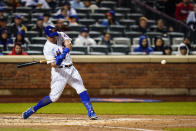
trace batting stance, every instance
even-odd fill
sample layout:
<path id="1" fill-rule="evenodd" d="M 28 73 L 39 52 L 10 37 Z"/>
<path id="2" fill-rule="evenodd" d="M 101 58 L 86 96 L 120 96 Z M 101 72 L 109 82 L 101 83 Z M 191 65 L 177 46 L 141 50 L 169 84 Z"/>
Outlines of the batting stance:
<path id="1" fill-rule="evenodd" d="M 45 32 L 47 36 L 47 40 L 44 46 L 43 52 L 46 59 L 51 60 L 46 62 L 52 66 L 51 73 L 51 80 L 52 78 L 51 85 L 51 91 L 49 95 L 50 96 L 46 96 L 40 100 L 38 104 L 30 108 L 25 112 L 23 112 L 22 116 L 25 120 L 29 117 L 39 109 L 49 104 L 58 100 L 62 93 L 67 83 L 74 88 L 79 95 L 82 102 L 86 108 L 88 112 L 88 115 L 92 121 L 98 119 L 94 111 L 88 94 L 86 89 L 83 84 L 83 82 L 80 75 L 73 65 L 72 64 L 72 60 L 70 56 L 70 51 L 72 47 L 71 40 L 65 33 L 61 32 L 57 32 L 55 27 L 51 26 L 47 26 L 45 29 Z M 56 58 L 56 60 L 53 59 Z"/>

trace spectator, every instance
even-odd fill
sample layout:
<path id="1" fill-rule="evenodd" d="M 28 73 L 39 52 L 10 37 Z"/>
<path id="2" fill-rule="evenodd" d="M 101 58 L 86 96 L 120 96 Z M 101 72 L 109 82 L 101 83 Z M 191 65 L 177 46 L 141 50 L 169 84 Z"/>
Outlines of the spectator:
<path id="1" fill-rule="evenodd" d="M 148 46 L 148 41 L 146 36 L 142 35 L 141 37 L 140 35 L 139 43 L 139 47 L 135 48 L 134 51 L 135 52 L 145 52 L 146 54 L 150 54 L 148 53 L 153 52 L 153 49 L 152 48 Z"/>
<path id="2" fill-rule="evenodd" d="M 7 55 L 29 55 L 23 51 L 21 44 L 17 43 L 15 43 L 14 48 L 13 46 L 12 52 L 11 52 Z"/>
<path id="3" fill-rule="evenodd" d="M 27 0 L 26 3 L 25 7 L 26 6 L 28 7 L 39 8 L 44 8 L 49 9 L 50 7 L 46 1 L 47 0 Z"/>
<path id="4" fill-rule="evenodd" d="M 0 38 L 0 44 L 3 45 L 3 50 L 6 51 L 7 49 L 7 45 L 9 44 L 13 44 L 13 42 L 9 37 L 8 39 L 8 34 L 7 30 L 2 30 Z"/>
<path id="5" fill-rule="evenodd" d="M 33 27 L 32 28 L 33 31 L 37 31 L 39 36 L 40 37 L 44 36 L 44 32 L 43 19 L 44 19 L 43 16 L 39 16 L 37 19 L 37 24 Z"/>
<path id="6" fill-rule="evenodd" d="M 56 23 L 56 27 L 57 31 L 62 32 L 66 31 L 70 31 L 71 29 L 69 27 L 67 22 L 63 22 L 65 21 L 62 19 L 58 19 Z"/>
<path id="7" fill-rule="evenodd" d="M 183 43 L 181 43 L 178 48 L 178 54 L 177 55 L 183 56 L 187 55 L 185 56 L 189 55 L 190 52 L 189 51 L 188 47 Z"/>
<path id="8" fill-rule="evenodd" d="M 95 40 L 89 37 L 88 32 L 89 34 L 88 28 L 85 27 L 83 28 L 82 29 L 79 36 L 77 37 L 74 43 L 74 45 L 80 46 L 84 46 L 82 45 L 87 46 L 96 45 L 96 44 Z"/>
<path id="9" fill-rule="evenodd" d="M 77 15 L 77 13 L 75 9 L 73 8 L 71 8 L 71 6 L 69 2 L 65 2 L 62 8 L 57 11 L 56 15 L 62 14 L 61 13 L 61 9 L 63 9 L 63 8 L 67 10 L 67 15 L 68 17 L 72 15 Z"/>
<path id="10" fill-rule="evenodd" d="M 182 21 L 182 22 L 186 22 L 187 17 L 189 13 L 189 12 L 193 10 L 193 6 L 190 2 L 190 0 L 182 0 L 182 2 L 181 2 L 178 4 L 177 4 L 175 13 L 176 19 Z"/>
<path id="11" fill-rule="evenodd" d="M 4 15 L 4 11 L 2 7 L 0 7 L 0 17 L 6 17 Z"/>
<path id="12" fill-rule="evenodd" d="M 190 28 L 190 40 L 194 42 L 195 45 L 196 43 L 196 36 L 195 38 L 196 34 L 196 4 L 194 4 L 194 11 L 190 12 L 188 16 L 187 21 L 186 21 L 188 25 Z"/>
<path id="13" fill-rule="evenodd" d="M 55 9 L 56 5 L 56 4 L 55 0 L 46 0 L 47 3 L 51 9 Z"/>
<path id="14" fill-rule="evenodd" d="M 4 30 L 7 30 L 8 32 L 8 36 L 10 36 L 10 33 L 8 28 L 7 27 L 7 22 L 6 18 L 2 16 L 1 18 L 0 16 L 0 32 Z"/>
<path id="15" fill-rule="evenodd" d="M 110 11 L 107 13 L 106 12 L 107 19 L 102 22 L 102 26 L 103 25 L 109 28 L 110 25 L 120 25 L 118 21 L 116 21 L 115 14 L 116 13 L 112 10 Z"/>
<path id="16" fill-rule="evenodd" d="M 165 46 L 163 51 L 163 55 L 172 55 L 172 48 L 169 46 Z"/>
<path id="17" fill-rule="evenodd" d="M 84 8 L 84 6 L 83 2 L 80 1 L 82 0 L 72 0 L 71 3 L 71 7 L 75 9 L 80 8 Z"/>
<path id="18" fill-rule="evenodd" d="M 69 25 L 71 26 L 75 25 L 78 25 L 78 21 L 79 19 L 77 15 L 73 15 L 69 17 Z"/>
<path id="19" fill-rule="evenodd" d="M 158 51 L 163 52 L 164 48 L 164 41 L 161 37 L 157 37 L 156 39 L 155 37 L 154 45 L 155 43 L 154 51 Z"/>
<path id="20" fill-rule="evenodd" d="M 191 47 L 191 43 L 189 38 L 188 37 L 184 37 L 182 45 L 183 44 L 184 44 L 188 47 L 189 51 L 193 51 L 194 49 Z"/>
<path id="21" fill-rule="evenodd" d="M 20 15 L 16 15 L 14 21 L 14 23 L 11 28 L 11 32 L 14 37 L 16 37 L 17 33 L 21 31 L 25 31 L 23 32 L 27 31 L 27 29 L 22 23 L 22 17 Z"/>
<path id="22" fill-rule="evenodd" d="M 158 19 L 157 22 L 157 27 L 155 31 L 156 32 L 160 32 L 164 34 L 168 33 L 167 32 L 167 29 L 165 28 L 164 23 L 162 19 Z"/>
<path id="23" fill-rule="evenodd" d="M 144 35 L 148 30 L 147 23 L 148 19 L 145 17 L 140 17 L 139 22 L 139 27 L 137 31 L 142 32 Z"/>
<path id="24" fill-rule="evenodd" d="M 23 32 L 18 32 L 15 40 L 15 43 L 20 43 L 18 44 L 25 45 L 27 48 L 28 43 L 29 44 L 31 43 L 25 39 L 24 34 Z"/>
<path id="25" fill-rule="evenodd" d="M 106 32 L 103 37 L 102 40 L 101 39 L 98 43 L 98 45 L 107 45 L 109 47 L 114 44 L 112 40 L 111 42 L 111 37 L 109 33 L 107 32 Z"/>
<path id="26" fill-rule="evenodd" d="M 67 9 L 63 8 L 61 9 L 61 13 L 54 18 L 59 19 L 63 19 L 68 20 L 67 11 Z"/>
<path id="27" fill-rule="evenodd" d="M 44 28 L 45 27 L 49 25 L 54 26 L 53 22 L 51 21 L 50 16 L 50 15 L 46 13 L 44 14 L 43 23 Z"/>
<path id="28" fill-rule="evenodd" d="M 101 7 L 101 4 L 102 0 L 95 0 L 96 5 L 99 7 Z"/>
<path id="29" fill-rule="evenodd" d="M 93 14 L 94 12 L 94 10 L 100 8 L 96 5 L 91 3 L 91 0 L 84 0 L 84 2 L 85 8 L 86 8 L 90 9 Z"/>

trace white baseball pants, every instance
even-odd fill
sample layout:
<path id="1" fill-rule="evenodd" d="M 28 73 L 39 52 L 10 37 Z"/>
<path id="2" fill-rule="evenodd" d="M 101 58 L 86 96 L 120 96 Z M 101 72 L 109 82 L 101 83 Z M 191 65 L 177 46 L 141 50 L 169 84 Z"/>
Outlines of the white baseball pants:
<path id="1" fill-rule="evenodd" d="M 54 102 L 58 100 L 62 93 L 66 85 L 67 84 L 68 84 L 73 88 L 76 90 L 77 94 L 79 94 L 86 90 L 83 84 L 82 78 L 81 77 L 77 70 L 74 66 L 70 66 L 72 67 L 56 68 L 52 68 L 51 73 L 51 80 L 52 78 L 51 85 L 51 91 L 49 95 L 52 102 Z"/>

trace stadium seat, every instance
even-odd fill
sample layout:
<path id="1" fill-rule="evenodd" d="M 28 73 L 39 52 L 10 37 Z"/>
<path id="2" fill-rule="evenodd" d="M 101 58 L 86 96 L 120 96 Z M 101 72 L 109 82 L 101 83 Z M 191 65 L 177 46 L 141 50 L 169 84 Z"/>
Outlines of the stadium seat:
<path id="1" fill-rule="evenodd" d="M 146 53 L 144 52 L 130 52 L 129 55 L 146 55 Z"/>
<path id="2" fill-rule="evenodd" d="M 2 7 L 4 11 L 4 12 L 8 13 L 12 13 L 13 9 L 12 7 L 2 6 Z"/>
<path id="3" fill-rule="evenodd" d="M 70 26 L 71 30 L 80 32 L 83 27 L 86 27 L 83 25 L 72 25 Z"/>
<path id="4" fill-rule="evenodd" d="M 43 8 L 35 8 L 37 9 L 33 10 L 33 13 L 46 13 L 46 12 L 50 14 L 52 11 L 51 9 Z"/>
<path id="5" fill-rule="evenodd" d="M 114 41 L 116 45 L 125 45 L 130 46 L 131 44 L 130 38 L 124 37 L 114 37 L 113 40 Z"/>
<path id="6" fill-rule="evenodd" d="M 16 13 L 25 13 L 23 12 L 30 14 L 32 10 L 32 8 L 30 7 L 17 7 L 16 9 Z"/>
<path id="7" fill-rule="evenodd" d="M 89 35 L 91 38 L 96 38 L 101 36 L 101 33 L 96 31 L 91 31 L 90 30 Z"/>
<path id="8" fill-rule="evenodd" d="M 97 43 L 103 38 L 101 37 L 96 37 L 98 38 L 94 38 L 94 39 L 96 42 Z"/>
<path id="9" fill-rule="evenodd" d="M 117 3 L 114 1 L 102 1 L 101 3 L 101 7 L 105 7 L 113 9 L 116 7 Z"/>
<path id="10" fill-rule="evenodd" d="M 130 13 L 131 8 L 130 10 L 130 8 L 126 8 L 118 7 L 119 8 L 115 8 L 115 12 L 117 13 L 121 13 L 125 14 Z"/>
<path id="11" fill-rule="evenodd" d="M 41 51 L 42 53 L 44 45 L 42 44 L 31 44 L 29 45 L 28 46 L 29 50 L 37 51 Z"/>
<path id="12" fill-rule="evenodd" d="M 4 55 L 8 55 L 11 51 L 2 51 L 3 56 Z"/>
<path id="13" fill-rule="evenodd" d="M 146 33 L 147 37 L 152 38 L 159 37 L 157 36 L 162 36 L 163 34 L 159 32 L 148 32 Z"/>
<path id="14" fill-rule="evenodd" d="M 173 38 L 178 38 L 176 37 L 180 38 L 178 37 L 184 37 L 184 33 L 176 32 L 168 32 L 168 34 L 167 32 L 168 36 L 170 39 L 171 44 L 173 44 Z"/>
<path id="15" fill-rule="evenodd" d="M 109 50 L 109 48 L 107 46 L 103 45 L 99 45 L 95 46 L 90 46 L 90 52 L 88 53 L 93 54 L 99 53 L 98 54 L 100 53 L 100 55 L 103 54 L 108 54 Z"/>
<path id="16" fill-rule="evenodd" d="M 148 26 L 156 25 L 156 21 L 154 20 L 152 20 L 148 19 L 148 23 L 147 21 Z"/>
<path id="17" fill-rule="evenodd" d="M 88 47 L 86 46 L 74 46 L 73 44 L 72 51 L 74 51 L 76 53 L 77 52 L 81 52 L 79 53 L 83 52 L 84 54 L 88 54 Z"/>
<path id="18" fill-rule="evenodd" d="M 27 51 L 27 54 L 30 55 L 43 55 L 43 52 L 41 51 Z"/>
<path id="19" fill-rule="evenodd" d="M 115 17 L 117 21 L 125 18 L 125 15 L 121 13 L 117 13 L 116 12 Z"/>
<path id="20" fill-rule="evenodd" d="M 111 35 L 111 38 L 118 37 L 122 37 L 123 36 L 122 32 L 118 32 L 111 31 L 107 32 Z"/>
<path id="21" fill-rule="evenodd" d="M 38 32 L 36 31 L 27 31 L 25 34 L 25 36 L 29 38 L 31 40 L 32 37 L 34 37 L 38 36 Z"/>
<path id="22" fill-rule="evenodd" d="M 136 21 L 131 19 L 123 19 L 119 20 L 120 24 L 123 25 L 124 25 L 128 27 L 131 25 L 135 25 L 136 23 Z"/>
<path id="23" fill-rule="evenodd" d="M 106 27 L 102 25 L 90 25 L 90 31 L 95 31 L 102 32 L 102 33 L 106 31 Z"/>
<path id="24" fill-rule="evenodd" d="M 196 51 L 192 51 L 191 54 L 192 55 L 196 55 Z"/>
<path id="25" fill-rule="evenodd" d="M 182 43 L 184 38 L 182 37 L 173 37 L 172 40 L 172 44 L 174 45 L 178 45 Z"/>
<path id="26" fill-rule="evenodd" d="M 34 17 L 37 21 L 37 19 L 39 16 L 43 16 L 43 13 L 32 13 L 31 18 L 32 16 L 32 20 Z"/>
<path id="27" fill-rule="evenodd" d="M 93 19 L 79 19 L 79 23 L 86 26 L 86 27 L 90 27 L 88 26 L 95 24 L 97 22 Z"/>
<path id="28" fill-rule="evenodd" d="M 77 13 L 77 15 L 79 18 L 80 19 L 87 18 L 89 16 L 87 14 L 83 13 Z"/>
<path id="29" fill-rule="evenodd" d="M 85 55 L 85 53 L 80 51 L 73 51 L 73 50 L 69 53 L 72 55 Z"/>
<path id="30" fill-rule="evenodd" d="M 98 20 L 99 19 L 104 19 L 106 17 L 105 14 L 99 13 L 92 13 L 88 15 L 90 16 L 89 17 L 92 19 Z"/>
<path id="31" fill-rule="evenodd" d="M 140 20 L 138 19 L 144 15 L 140 13 L 128 13 L 127 16 L 127 18 L 136 20 L 136 21 Z"/>
<path id="32" fill-rule="evenodd" d="M 139 27 L 138 25 L 131 25 L 129 26 L 130 30 L 131 31 L 138 31 Z"/>
<path id="33" fill-rule="evenodd" d="M 75 10 L 79 13 L 87 14 L 91 13 L 91 9 L 87 8 L 78 8 Z"/>
<path id="34" fill-rule="evenodd" d="M 140 32 L 130 31 L 132 32 L 125 32 L 125 36 L 132 39 L 132 38 L 139 37 L 143 34 Z"/>
<path id="35" fill-rule="evenodd" d="M 3 50 L 3 46 L 4 45 L 0 44 L 0 54 Z"/>
<path id="36" fill-rule="evenodd" d="M 78 37 L 78 36 L 80 33 L 76 31 L 68 31 L 66 32 L 65 32 L 69 37 L 73 39 L 77 37 Z"/>
<path id="37" fill-rule="evenodd" d="M 112 9 L 108 8 L 100 7 L 102 8 L 95 9 L 94 13 L 101 13 L 105 14 Z"/>
<path id="38" fill-rule="evenodd" d="M 163 52 L 159 51 L 154 51 L 149 53 L 151 54 L 149 55 L 163 55 Z"/>
<path id="39" fill-rule="evenodd" d="M 28 24 L 26 25 L 27 29 L 27 30 L 31 30 L 32 28 L 35 24 Z"/>
<path id="40" fill-rule="evenodd" d="M 174 51 L 178 51 L 178 49 L 179 45 L 171 45 L 172 50 Z"/>
<path id="41" fill-rule="evenodd" d="M 124 54 L 124 55 L 129 53 L 130 49 L 131 48 L 127 45 L 112 45 L 111 48 L 112 53 L 120 53 Z"/>
<path id="42" fill-rule="evenodd" d="M 112 33 L 113 31 L 116 32 L 120 32 L 124 33 L 126 28 L 126 26 L 122 25 L 111 25 L 109 28 Z"/>
<path id="43" fill-rule="evenodd" d="M 32 37 L 31 40 L 31 44 L 40 44 L 44 45 L 47 40 L 46 37 Z"/>

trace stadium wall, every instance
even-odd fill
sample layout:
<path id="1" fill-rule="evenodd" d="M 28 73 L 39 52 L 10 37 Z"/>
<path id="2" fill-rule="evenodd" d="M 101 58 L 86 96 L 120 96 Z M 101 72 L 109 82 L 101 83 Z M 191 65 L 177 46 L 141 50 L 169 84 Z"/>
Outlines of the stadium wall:
<path id="1" fill-rule="evenodd" d="M 123 95 L 127 96 L 132 95 L 185 95 L 196 96 L 196 56 L 128 56 L 72 56 L 73 61 L 76 68 L 77 68 L 83 79 L 84 84 L 91 94 L 91 96 L 114 96 Z M 50 82 L 51 78 L 50 71 L 50 67 L 46 64 L 38 64 L 18 69 L 16 66 L 20 63 L 29 62 L 39 60 L 45 58 L 42 56 L 0 56 L 0 95 L 42 95 L 50 91 Z M 69 96 L 73 96 L 77 95 L 73 89 L 68 86 L 64 91 L 64 95 Z M 160 61 L 164 59 L 169 63 L 161 66 Z"/>

